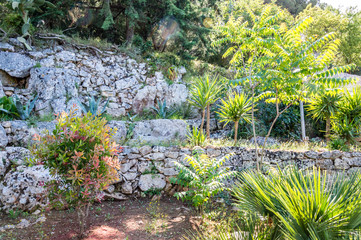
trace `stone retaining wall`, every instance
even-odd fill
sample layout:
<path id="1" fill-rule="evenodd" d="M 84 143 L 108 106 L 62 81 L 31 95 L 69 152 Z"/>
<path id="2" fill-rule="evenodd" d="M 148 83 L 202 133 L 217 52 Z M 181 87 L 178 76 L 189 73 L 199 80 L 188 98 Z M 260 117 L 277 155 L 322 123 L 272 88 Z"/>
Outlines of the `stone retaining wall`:
<path id="1" fill-rule="evenodd" d="M 142 192 L 147 192 L 156 190 L 171 194 L 177 190 L 177 186 L 170 184 L 170 178 L 178 173 L 174 166 L 174 161 L 185 162 L 185 156 L 191 154 L 191 149 L 175 147 L 145 146 L 138 148 L 133 148 L 125 147 L 119 157 L 121 164 L 121 168 L 119 171 L 120 180 L 109 187 L 105 196 L 117 199 L 125 199 L 130 196 L 140 197 Z M 0 152 L 0 209 L 7 210 L 14 208 L 19 208 L 25 210 L 33 210 L 43 204 L 37 200 L 43 191 L 41 186 L 43 182 L 49 177 L 49 173 L 40 166 L 30 167 L 25 166 L 25 158 L 30 155 L 27 149 L 19 147 L 9 147 Z M 330 172 L 344 172 L 348 173 L 359 170 L 361 166 L 361 152 L 345 152 L 335 151 L 319 152 L 311 151 L 303 152 L 267 150 L 264 161 L 269 166 L 283 166 L 291 164 L 295 164 L 302 169 L 308 169 L 314 166 Z M 236 170 L 246 169 L 255 167 L 255 150 L 237 147 L 225 147 L 223 148 L 205 148 L 204 150 L 207 155 L 218 158 L 230 153 L 235 153 L 224 165 Z"/>
<path id="2" fill-rule="evenodd" d="M 168 143 L 180 140 L 185 140 L 189 128 L 193 126 L 199 127 L 201 120 L 189 120 L 167 119 L 155 119 L 153 120 L 139 121 L 135 123 L 132 136 L 130 140 L 134 143 L 148 143 L 154 145 L 159 145 L 162 143 Z M 32 140 L 34 134 L 40 134 L 46 130 L 50 132 L 55 128 L 55 122 L 37 122 L 36 125 L 31 125 L 26 121 L 15 120 L 13 121 L 6 121 L 0 122 L 0 147 L 16 146 L 17 147 L 28 147 Z M 113 139 L 120 144 L 124 144 L 124 138 L 127 134 L 129 127 L 129 122 L 123 121 L 111 121 L 107 124 L 112 128 L 118 129 Z M 211 131 L 222 129 L 222 126 L 215 119 L 211 119 Z"/>

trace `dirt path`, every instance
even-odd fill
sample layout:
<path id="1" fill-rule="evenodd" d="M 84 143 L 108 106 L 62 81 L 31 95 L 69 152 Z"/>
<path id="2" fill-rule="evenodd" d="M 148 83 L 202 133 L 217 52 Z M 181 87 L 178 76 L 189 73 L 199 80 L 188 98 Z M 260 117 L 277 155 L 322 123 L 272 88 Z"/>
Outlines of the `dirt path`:
<path id="1" fill-rule="evenodd" d="M 198 225 L 199 220 L 188 206 L 173 198 L 164 197 L 157 201 L 152 201 L 149 199 L 137 199 L 120 202 L 118 201 L 108 201 L 92 206 L 89 216 L 88 236 L 83 240 L 151 240 L 180 239 L 187 231 L 196 229 Z M 77 239 L 78 228 L 77 215 L 74 210 L 68 210 L 64 211 L 53 211 L 45 213 L 46 221 L 24 229 L 13 229 L 0 233 L 0 240 L 14 239 L 29 240 L 43 239 L 60 240 Z M 33 222 L 37 216 L 20 214 L 17 218 L 0 213 L 0 226 L 17 223 L 22 219 L 26 219 Z"/>

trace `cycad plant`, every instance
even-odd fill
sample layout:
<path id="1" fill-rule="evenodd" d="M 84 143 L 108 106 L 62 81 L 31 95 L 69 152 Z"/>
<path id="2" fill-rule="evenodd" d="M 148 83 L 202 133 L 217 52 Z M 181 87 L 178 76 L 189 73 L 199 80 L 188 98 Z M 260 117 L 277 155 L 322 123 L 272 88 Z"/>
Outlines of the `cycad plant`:
<path id="1" fill-rule="evenodd" d="M 340 90 L 331 89 L 329 90 L 325 89 L 321 91 L 311 99 L 307 108 L 310 115 L 316 120 L 321 120 L 321 119 L 326 121 L 326 141 L 328 144 L 330 140 L 331 128 L 331 118 L 337 114 L 339 107 L 339 103 L 342 98 L 342 94 Z"/>
<path id="2" fill-rule="evenodd" d="M 191 201 L 193 205 L 199 209 L 202 213 L 205 204 L 214 196 L 220 192 L 227 189 L 225 182 L 228 179 L 235 176 L 236 172 L 228 169 L 222 166 L 229 157 L 228 155 L 219 159 L 211 158 L 199 151 L 195 150 L 193 156 L 187 156 L 185 160 L 189 163 L 189 167 L 179 162 L 173 162 L 179 170 L 179 174 L 176 178 L 172 178 L 171 182 L 187 188 L 188 189 L 182 192 L 178 192 L 174 195 L 179 199 Z"/>
<path id="3" fill-rule="evenodd" d="M 205 111 L 207 107 L 207 138 L 210 134 L 210 106 L 216 102 L 219 99 L 220 95 L 224 88 L 224 82 L 216 77 L 212 79 L 208 75 L 201 78 L 196 78 L 189 93 L 190 97 L 189 102 L 194 106 L 202 110 L 202 117 L 200 129 L 201 130 L 203 129 L 206 111 Z"/>
<path id="4" fill-rule="evenodd" d="M 357 172 L 347 176 L 345 174 L 333 175 L 328 175 L 324 172 L 315 169 L 309 172 L 304 172 L 293 167 L 289 167 L 282 171 L 278 170 L 270 171 L 267 175 L 254 171 L 245 171 L 240 174 L 240 181 L 234 189 L 234 196 L 237 200 L 237 205 L 240 209 L 259 214 L 269 219 L 269 224 L 281 229 L 276 239 L 287 239 L 291 240 L 306 239 L 320 240 L 337 239 L 351 239 L 354 233 L 360 229 L 361 225 L 361 181 L 360 174 Z"/>
<path id="5" fill-rule="evenodd" d="M 246 95 L 242 93 L 237 93 L 233 94 L 229 94 L 226 100 L 221 100 L 221 103 L 218 114 L 221 120 L 221 122 L 225 122 L 225 126 L 226 125 L 230 122 L 234 122 L 235 127 L 234 128 L 235 133 L 234 134 L 234 140 L 235 144 L 237 141 L 237 137 L 239 121 L 243 120 L 247 122 L 251 122 L 251 118 L 252 118 L 251 114 L 252 108 L 252 103 L 250 99 L 248 99 Z"/>

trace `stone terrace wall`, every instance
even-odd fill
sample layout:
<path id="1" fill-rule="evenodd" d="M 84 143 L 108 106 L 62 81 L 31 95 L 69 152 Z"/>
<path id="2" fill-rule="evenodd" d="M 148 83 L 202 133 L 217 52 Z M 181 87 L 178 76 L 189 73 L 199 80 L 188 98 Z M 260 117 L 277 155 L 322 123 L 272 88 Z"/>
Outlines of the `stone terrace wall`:
<path id="1" fill-rule="evenodd" d="M 144 146 L 139 148 L 133 148 L 125 147 L 123 151 L 118 157 L 122 167 L 119 171 L 119 181 L 110 186 L 106 193 L 107 197 L 118 199 L 125 199 L 130 196 L 137 197 L 141 196 L 141 193 L 157 189 L 165 193 L 172 194 L 177 190 L 177 186 L 172 185 L 169 180 L 178 173 L 174 166 L 174 161 L 185 162 L 185 156 L 191 154 L 191 149 L 175 147 Z M 14 208 L 19 208 L 25 210 L 33 210 L 42 205 L 38 200 L 43 191 L 41 185 L 42 182 L 49 178 L 49 173 L 40 166 L 28 167 L 24 166 L 25 158 L 30 153 L 27 149 L 19 147 L 7 147 L 4 151 L 0 151 L 0 209 L 7 210 Z M 361 166 L 361 152 L 352 152 L 354 153 L 336 151 L 318 152 L 310 151 L 304 152 L 282 151 L 276 151 L 266 150 L 265 163 L 275 167 L 278 165 L 282 167 L 290 164 L 294 164 L 303 169 L 309 169 L 315 166 L 332 173 L 339 172 L 344 172 L 348 173 L 359 170 Z M 224 164 L 232 169 L 239 170 L 255 167 L 255 150 L 236 147 L 225 147 L 223 148 L 205 148 L 204 150 L 209 156 L 218 158 L 230 153 L 235 154 Z"/>
<path id="2" fill-rule="evenodd" d="M 39 115 L 45 115 L 69 110 L 75 104 L 88 102 L 89 96 L 102 97 L 109 99 L 109 104 L 107 108 L 107 113 L 113 116 L 123 116 L 130 111 L 139 112 L 157 105 L 157 100 L 166 100 L 168 106 L 184 103 L 188 93 L 186 85 L 181 82 L 182 75 L 186 72 L 185 68 L 177 68 L 177 78 L 170 86 L 161 72 L 154 72 L 146 63 L 138 62 L 123 54 L 114 52 L 107 52 L 99 56 L 94 55 L 87 51 L 57 46 L 44 49 L 36 49 L 30 52 L 24 51 L 20 46 L 12 43 L 17 40 L 12 38 L 11 44 L 0 42 L 0 97 L 5 95 L 9 96 L 16 94 L 24 103 L 33 98 L 33 93 L 37 93 L 39 97 L 35 107 Z"/>

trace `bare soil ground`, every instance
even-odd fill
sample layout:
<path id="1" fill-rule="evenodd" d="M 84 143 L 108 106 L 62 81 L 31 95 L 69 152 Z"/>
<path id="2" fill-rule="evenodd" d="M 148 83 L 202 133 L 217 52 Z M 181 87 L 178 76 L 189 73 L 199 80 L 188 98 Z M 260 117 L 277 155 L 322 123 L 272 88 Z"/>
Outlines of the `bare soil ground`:
<path id="1" fill-rule="evenodd" d="M 170 239 L 174 240 L 179 239 L 187 232 L 198 229 L 199 224 L 201 220 L 197 216 L 192 208 L 174 198 L 168 197 L 162 197 L 158 202 L 147 198 L 136 199 L 124 201 L 106 201 L 92 206 L 89 215 L 88 221 L 87 236 L 82 240 L 163 240 Z M 38 223 L 27 228 L 21 229 L 10 229 L 0 233 L 0 240 L 6 240 L 10 239 L 29 240 L 46 239 L 57 240 L 78 239 L 79 225 L 77 218 L 77 214 L 75 210 L 69 209 L 70 210 L 45 212 L 38 215 L 19 214 L 16 218 L 8 214 L 0 213 L 0 227 L 6 225 L 19 223 L 21 219 L 26 219 L 33 223 L 40 215 L 45 215 L 46 221 L 42 223 Z"/>

